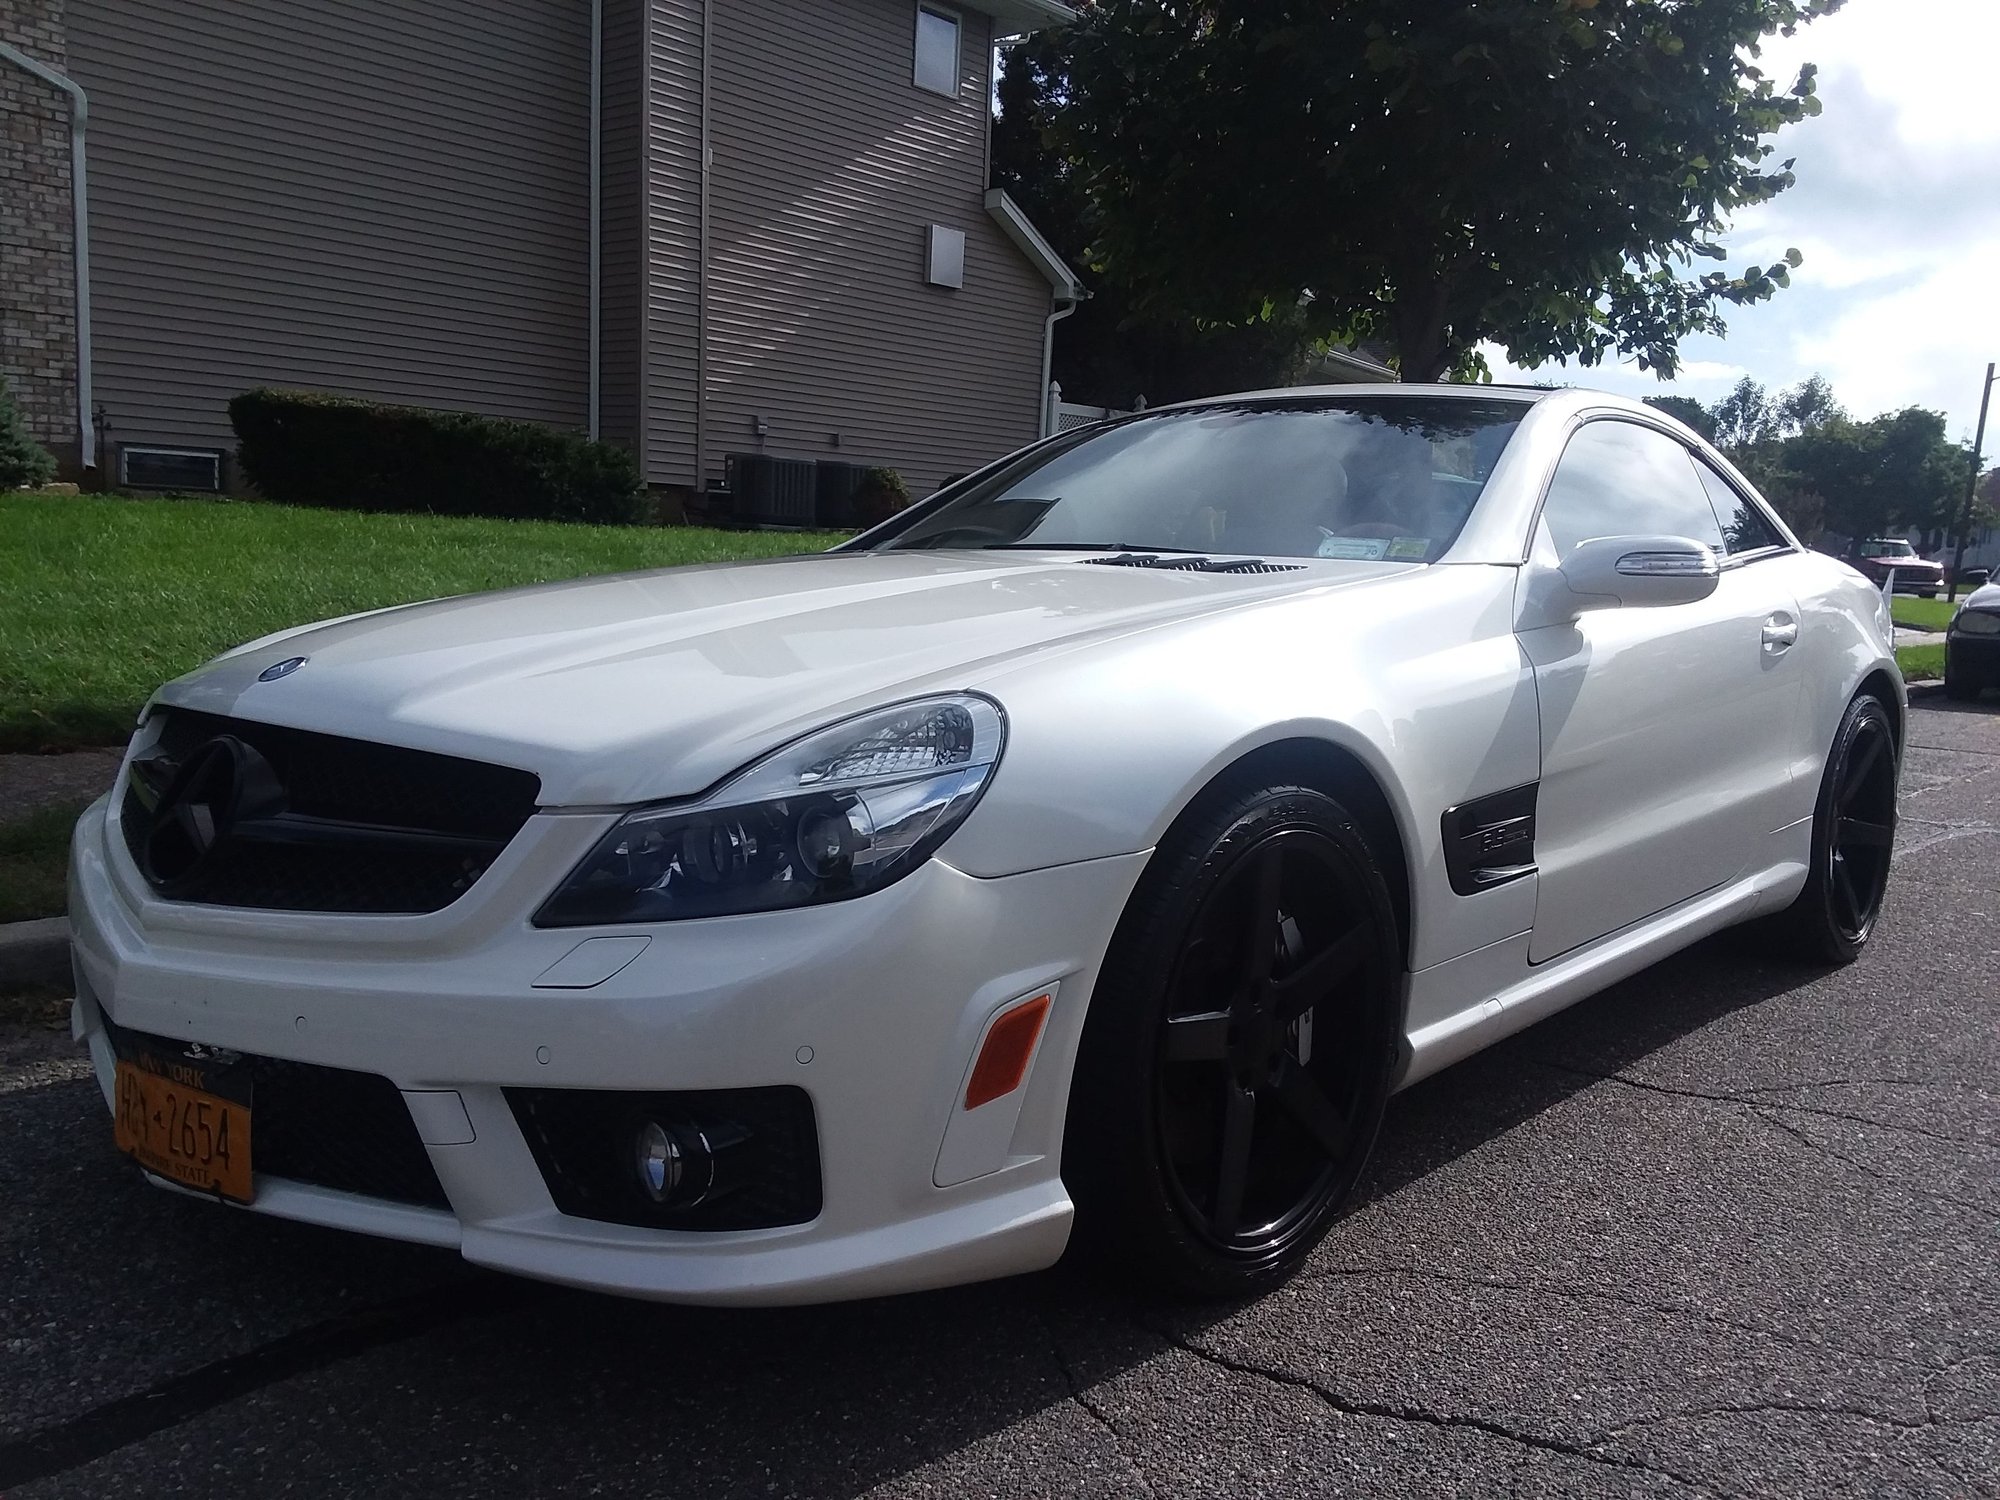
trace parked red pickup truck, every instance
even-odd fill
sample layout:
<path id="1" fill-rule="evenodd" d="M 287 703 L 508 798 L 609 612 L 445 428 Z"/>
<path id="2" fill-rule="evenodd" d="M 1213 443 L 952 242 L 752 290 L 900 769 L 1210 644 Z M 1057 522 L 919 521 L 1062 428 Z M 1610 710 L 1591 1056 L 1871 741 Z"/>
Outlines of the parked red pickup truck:
<path id="1" fill-rule="evenodd" d="M 1895 574 L 1895 591 L 1935 598 L 1944 584 L 1945 570 L 1943 564 L 1920 557 L 1908 541 L 1898 538 L 1868 538 L 1858 540 L 1849 547 L 1844 559 L 1880 587 L 1893 567 Z"/>

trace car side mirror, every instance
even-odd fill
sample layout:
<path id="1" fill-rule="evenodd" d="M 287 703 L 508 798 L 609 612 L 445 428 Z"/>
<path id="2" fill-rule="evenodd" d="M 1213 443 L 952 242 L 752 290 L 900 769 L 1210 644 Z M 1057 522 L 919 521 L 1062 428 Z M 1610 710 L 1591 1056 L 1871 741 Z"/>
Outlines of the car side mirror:
<path id="1" fill-rule="evenodd" d="M 1559 571 L 1579 610 L 1669 606 L 1700 601 L 1717 590 L 1721 568 L 1715 553 L 1708 545 L 1685 537 L 1640 535 L 1597 538 L 1579 543 L 1559 565 Z"/>

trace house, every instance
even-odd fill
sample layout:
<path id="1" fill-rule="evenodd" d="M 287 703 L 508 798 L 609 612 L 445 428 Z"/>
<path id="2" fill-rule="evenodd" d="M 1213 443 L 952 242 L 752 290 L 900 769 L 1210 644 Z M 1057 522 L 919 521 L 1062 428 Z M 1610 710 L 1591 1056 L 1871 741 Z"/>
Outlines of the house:
<path id="1" fill-rule="evenodd" d="M 38 433 L 69 462 L 199 477 L 232 442 L 225 402 L 254 385 L 292 386 L 553 423 L 628 445 L 652 485 L 687 491 L 720 483 L 728 454 L 895 465 L 917 493 L 1039 435 L 1052 324 L 1082 288 L 1012 203 L 986 186 L 995 42 L 1071 18 L 1057 0 L 289 0 L 0 0 L 0 134 L 8 151 L 0 239 L 6 295 L 0 362 Z M 72 225 L 72 135 L 87 158 L 87 272 Z"/>

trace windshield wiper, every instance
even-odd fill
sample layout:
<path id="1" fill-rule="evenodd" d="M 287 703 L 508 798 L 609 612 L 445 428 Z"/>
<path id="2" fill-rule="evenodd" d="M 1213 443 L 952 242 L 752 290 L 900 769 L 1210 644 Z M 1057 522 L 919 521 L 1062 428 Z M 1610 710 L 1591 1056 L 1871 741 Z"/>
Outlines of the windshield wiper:
<path id="1" fill-rule="evenodd" d="M 1195 555 L 1196 549 L 1146 545 L 1142 546 L 1126 543 L 1097 543 L 1014 542 L 989 544 L 965 549 L 970 550 L 1028 550 L 1125 552 L 1159 554 Z"/>

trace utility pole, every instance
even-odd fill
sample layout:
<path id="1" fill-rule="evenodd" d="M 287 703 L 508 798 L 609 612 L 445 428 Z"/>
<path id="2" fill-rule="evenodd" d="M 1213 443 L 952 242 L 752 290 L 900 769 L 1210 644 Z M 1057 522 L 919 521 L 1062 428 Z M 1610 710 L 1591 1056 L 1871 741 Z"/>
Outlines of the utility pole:
<path id="1" fill-rule="evenodd" d="M 1996 364 L 1990 361 L 1986 373 L 1970 468 L 1960 520 L 1948 597 L 1951 602 L 1956 602 L 1971 521 L 1983 454 L 1983 439 L 1991 393 L 1996 379 Z"/>

